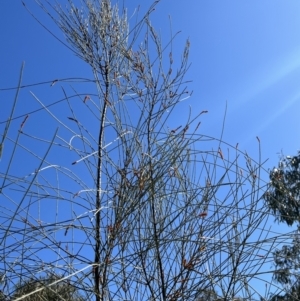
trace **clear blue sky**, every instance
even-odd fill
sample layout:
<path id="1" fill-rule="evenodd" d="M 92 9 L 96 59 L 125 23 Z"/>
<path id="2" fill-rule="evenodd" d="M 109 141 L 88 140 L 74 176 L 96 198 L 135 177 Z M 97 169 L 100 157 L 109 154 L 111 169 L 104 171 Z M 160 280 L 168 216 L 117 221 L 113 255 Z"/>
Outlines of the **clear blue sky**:
<path id="1" fill-rule="evenodd" d="M 220 136 L 225 109 L 227 102 L 227 113 L 223 140 L 235 146 L 238 142 L 240 150 L 246 150 L 252 157 L 257 157 L 258 147 L 256 136 L 260 137 L 263 159 L 269 159 L 264 168 L 271 168 L 277 164 L 280 150 L 287 155 L 294 155 L 299 148 L 300 76 L 300 1 L 266 1 L 256 0 L 252 1 L 228 0 L 217 1 L 185 0 L 162 0 L 152 18 L 152 23 L 167 42 L 169 35 L 169 15 L 171 16 L 173 33 L 181 31 L 175 44 L 182 49 L 185 39 L 189 37 L 191 44 L 190 60 L 192 64 L 186 78 L 192 80 L 189 90 L 194 90 L 192 97 L 185 103 L 186 107 L 175 119 L 188 117 L 189 104 L 195 112 L 205 110 L 210 111 L 202 118 L 201 133 L 216 137 Z M 26 62 L 23 84 L 27 84 L 71 77 L 89 77 L 88 68 L 41 27 L 30 15 L 19 0 L 1 1 L 0 8 L 0 34 L 1 38 L 0 57 L 0 88 L 12 87 L 16 86 L 22 61 Z M 38 9 L 33 0 L 24 0 L 29 9 L 56 34 L 61 37 L 60 32 L 46 15 Z M 1 93 L 0 106 L 0 122 L 7 119 L 13 97 L 11 92 Z M 20 100 L 16 115 L 29 112 L 38 106 L 27 93 Z M 139 3 L 143 12 L 150 5 L 151 1 L 141 0 L 123 0 L 130 16 Z M 34 92 L 42 91 L 43 87 L 35 87 Z M 45 99 L 46 104 L 58 99 Z M 0 131 L 4 130 L 4 124 L 0 124 Z"/>

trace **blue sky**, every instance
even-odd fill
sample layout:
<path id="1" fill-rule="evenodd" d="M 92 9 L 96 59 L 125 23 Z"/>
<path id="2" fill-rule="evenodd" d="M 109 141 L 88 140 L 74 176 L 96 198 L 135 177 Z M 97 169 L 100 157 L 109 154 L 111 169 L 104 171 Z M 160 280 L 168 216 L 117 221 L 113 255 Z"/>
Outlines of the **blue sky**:
<path id="1" fill-rule="evenodd" d="M 156 30 L 161 33 L 163 41 L 168 41 L 170 29 L 169 15 L 171 16 L 173 33 L 181 31 L 175 43 L 174 61 L 182 48 L 186 38 L 190 39 L 191 45 L 190 60 L 191 66 L 186 78 L 191 80 L 188 90 L 193 90 L 193 96 L 183 104 L 182 109 L 174 118 L 174 122 L 187 118 L 190 106 L 193 112 L 210 111 L 202 119 L 200 130 L 205 135 L 220 137 L 226 105 L 227 110 L 223 140 L 234 145 L 239 144 L 239 148 L 246 151 L 255 158 L 258 153 L 258 144 L 256 136 L 260 137 L 263 160 L 270 158 L 265 165 L 266 169 L 277 165 L 279 152 L 289 155 L 295 154 L 299 148 L 298 135 L 300 127 L 299 120 L 300 80 L 300 1 L 238 1 L 162 0 L 151 19 Z M 22 61 L 26 62 L 23 80 L 24 84 L 49 81 L 59 78 L 90 77 L 89 68 L 65 48 L 32 18 L 20 1 L 2 1 L 0 8 L 0 31 L 2 41 L 0 51 L 0 88 L 14 87 L 17 83 Z M 16 116 L 25 114 L 39 107 L 28 93 L 22 93 L 17 107 Z M 26 5 L 39 19 L 57 35 L 63 38 L 57 28 L 35 4 L 33 0 L 25 0 Z M 14 92 L 4 90 L 1 94 L 0 107 L 0 122 L 7 120 Z M 123 0 L 130 16 L 134 13 L 134 8 L 141 3 L 141 10 L 145 11 L 151 1 Z M 39 133 L 47 131 L 44 127 L 28 123 L 29 127 Z M 31 88 L 37 95 L 44 90 L 45 86 Z M 45 103 L 50 103 L 62 97 L 59 93 L 56 98 L 44 99 Z M 0 123 L 0 129 L 4 130 L 4 124 Z M 20 125 L 23 117 L 15 124 Z"/>
<path id="2" fill-rule="evenodd" d="M 152 17 L 152 22 L 166 41 L 169 35 L 169 15 L 171 15 L 173 32 L 181 31 L 176 43 L 180 47 L 188 36 L 191 42 L 191 53 L 190 60 L 192 64 L 187 78 L 193 81 L 190 86 L 194 92 L 188 103 L 195 110 L 208 110 L 209 114 L 205 116 L 201 126 L 204 133 L 216 136 L 220 134 L 225 108 L 227 101 L 227 113 L 224 139 L 233 144 L 239 143 L 240 148 L 254 155 L 257 149 L 256 136 L 261 139 L 263 158 L 270 158 L 268 165 L 272 167 L 277 164 L 278 154 L 282 149 L 285 154 L 294 154 L 298 149 L 297 133 L 300 127 L 298 120 L 300 89 L 299 85 L 300 69 L 300 20 L 299 16 L 300 6 L 299 1 L 250 1 L 180 1 L 162 0 Z M 24 83 L 33 83 L 57 78 L 82 76 L 88 69 L 71 53 L 41 27 L 28 13 L 20 1 L 5 1 L 1 3 L 0 19 L 2 43 L 0 61 L 0 87 L 10 87 L 16 84 L 22 60 L 26 62 L 24 77 Z M 60 33 L 46 16 L 35 6 L 34 1 L 25 1 L 27 6 L 52 30 L 59 35 Z M 136 0 L 124 1 L 130 15 L 140 2 Z M 0 120 L 5 120 L 5 110 L 7 102 L 1 103 Z M 141 6 L 142 11 L 147 7 L 150 1 L 144 1 Z"/>

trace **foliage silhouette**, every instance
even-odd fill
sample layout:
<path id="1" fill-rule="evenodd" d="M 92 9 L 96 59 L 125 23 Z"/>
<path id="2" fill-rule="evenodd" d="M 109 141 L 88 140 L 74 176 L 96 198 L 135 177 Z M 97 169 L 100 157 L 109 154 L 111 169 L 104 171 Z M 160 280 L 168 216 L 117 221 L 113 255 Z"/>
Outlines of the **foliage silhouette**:
<path id="1" fill-rule="evenodd" d="M 29 301 L 38 301 L 42 300 L 53 301 L 57 300 L 80 301 L 84 301 L 84 298 L 80 295 L 75 287 L 70 285 L 70 283 L 61 279 L 63 278 L 56 275 L 51 275 L 46 277 L 38 279 L 33 280 L 29 280 L 24 283 L 17 284 L 14 292 L 13 293 L 13 300 L 23 296 L 27 296 L 22 300 Z"/>
<path id="2" fill-rule="evenodd" d="M 300 248 L 299 233 L 300 183 L 300 152 L 298 155 L 291 157 L 289 156 L 285 157 L 282 155 L 277 168 L 273 168 L 270 173 L 270 183 L 268 191 L 264 194 L 264 198 L 269 207 L 278 221 L 287 224 L 288 226 L 297 225 L 298 229 L 292 233 L 289 238 L 281 248 L 276 249 L 273 253 L 276 270 L 274 273 L 274 279 L 285 286 L 284 294 L 273 295 L 272 300 L 296 300 L 300 298 L 299 292 L 300 288 L 299 277 L 300 257 L 299 246 Z"/>

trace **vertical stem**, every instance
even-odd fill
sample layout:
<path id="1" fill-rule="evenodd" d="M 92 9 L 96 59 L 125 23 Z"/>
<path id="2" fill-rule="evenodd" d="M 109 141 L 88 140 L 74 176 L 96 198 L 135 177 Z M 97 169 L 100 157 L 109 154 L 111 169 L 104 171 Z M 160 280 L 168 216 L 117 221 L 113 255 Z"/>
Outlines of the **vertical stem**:
<path id="1" fill-rule="evenodd" d="M 97 188 L 96 197 L 96 202 L 95 233 L 95 243 L 96 241 L 95 250 L 95 287 L 96 301 L 100 301 L 103 300 L 103 284 L 102 287 L 102 293 L 100 297 L 100 282 L 104 283 L 104 279 L 100 280 L 100 259 L 101 237 L 100 233 L 101 229 L 101 209 L 100 211 L 101 205 L 101 178 L 102 156 L 102 150 L 104 134 L 104 129 L 108 100 L 109 83 L 108 76 L 108 63 L 106 63 L 105 70 L 105 88 L 104 101 L 103 108 L 101 116 L 101 122 L 98 141 L 98 152 L 97 175 L 97 179 L 96 190 Z"/>

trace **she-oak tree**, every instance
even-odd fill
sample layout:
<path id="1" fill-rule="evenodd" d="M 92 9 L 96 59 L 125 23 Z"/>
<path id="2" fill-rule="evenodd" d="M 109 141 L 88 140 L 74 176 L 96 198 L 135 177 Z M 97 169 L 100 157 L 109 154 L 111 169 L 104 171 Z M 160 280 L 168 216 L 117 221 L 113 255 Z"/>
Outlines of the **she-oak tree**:
<path id="1" fill-rule="evenodd" d="M 68 281 L 88 300 L 225 300 L 231 300 L 238 296 L 250 300 L 264 296 L 252 282 L 259 277 L 265 282 L 263 269 L 270 252 L 266 246 L 268 233 L 263 226 L 270 214 L 260 200 L 264 184 L 260 180 L 261 160 L 254 161 L 248 155 L 222 141 L 200 134 L 200 119 L 205 110 L 196 114 L 190 110 L 188 119 L 170 127 L 172 115 L 191 95 L 184 77 L 189 67 L 188 59 L 190 42 L 186 41 L 179 63 L 175 63 L 173 48 L 175 35 L 166 43 L 162 43 L 150 22 L 150 17 L 159 1 L 155 1 L 144 16 L 130 29 L 125 10 L 120 14 L 117 5 L 112 6 L 109 0 L 82 0 L 80 8 L 71 0 L 67 1 L 68 9 L 45 0 L 36 0 L 37 4 L 51 17 L 65 35 L 69 49 L 90 66 L 93 77 L 65 88 L 66 80 L 52 80 L 46 89 L 45 96 L 39 97 L 31 90 L 30 95 L 42 106 L 45 121 L 53 131 L 52 139 L 26 131 L 27 124 L 36 117 L 34 113 L 29 120 L 26 113 L 18 131 L 11 126 L 20 120 L 13 113 L 20 91 L 29 90 L 21 85 L 22 71 L 10 117 L 6 122 L 1 141 L 1 197 L 7 204 L 1 208 L 1 272 L 3 276 L 2 289 L 8 297 L 14 284 L 42 277 L 49 271 Z M 44 103 L 43 98 L 61 85 L 62 98 L 59 111 Z M 27 174 L 14 166 L 25 161 L 30 162 L 30 170 Z M 79 92 L 80 84 L 93 85 L 88 93 Z M 26 299 L 25 294 L 14 300 Z M 45 148 L 42 154 L 38 144 Z"/>

